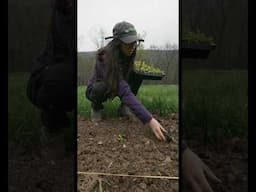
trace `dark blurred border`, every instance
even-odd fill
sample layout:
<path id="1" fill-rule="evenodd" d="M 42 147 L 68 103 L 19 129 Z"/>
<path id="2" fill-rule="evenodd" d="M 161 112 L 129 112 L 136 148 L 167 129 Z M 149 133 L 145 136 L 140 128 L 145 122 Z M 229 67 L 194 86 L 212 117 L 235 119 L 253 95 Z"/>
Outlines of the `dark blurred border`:
<path id="1" fill-rule="evenodd" d="M 8 99 L 8 103 L 3 100 L 3 106 L 7 105 L 8 109 L 8 191 L 53 191 L 59 188 L 59 191 L 66 191 L 62 189 L 77 191 L 76 164 L 77 155 L 76 157 L 77 146 L 76 143 L 77 139 L 76 104 L 73 115 L 73 126 L 75 129 L 72 138 L 75 142 L 73 151 L 63 154 L 62 149 L 64 146 L 56 147 L 50 151 L 51 156 L 47 157 L 46 149 L 41 151 L 39 136 L 38 126 L 40 126 L 38 112 L 27 99 L 25 91 L 28 77 L 33 67 L 33 62 L 39 55 L 45 46 L 49 29 L 49 23 L 54 0 L 27 1 L 17 0 L 8 0 L 8 61 L 7 76 L 2 73 L 2 84 L 7 79 L 8 83 L 2 85 L 8 85 Z M 77 28 L 76 22 L 77 10 L 76 8 L 77 2 L 75 1 L 73 8 L 74 14 L 74 47 L 76 48 L 77 40 L 76 42 Z M 74 65 L 74 85 L 75 91 L 77 86 L 77 66 Z M 62 154 L 53 161 L 49 159 L 56 154 Z M 73 58 L 76 64 L 77 54 L 75 48 Z M 75 104 L 76 102 L 77 93 L 75 92 Z M 25 114 L 24 112 L 29 111 L 33 113 Z M 56 180 L 51 180 L 52 177 Z"/>
<path id="2" fill-rule="evenodd" d="M 181 123 L 180 138 L 185 139 L 188 145 L 213 171 L 223 182 L 223 186 L 217 186 L 212 184 L 214 191 L 248 191 L 248 80 L 248 1 L 239 0 L 235 1 L 185 0 L 180 0 L 180 7 L 180 87 L 180 107 L 181 111 L 180 115 Z M 207 54 L 202 52 L 199 47 L 192 48 L 182 42 L 187 37 L 191 40 L 206 39 L 204 35 L 211 37 L 215 46 Z M 199 37 L 191 33 L 187 36 L 189 32 L 200 34 Z"/>

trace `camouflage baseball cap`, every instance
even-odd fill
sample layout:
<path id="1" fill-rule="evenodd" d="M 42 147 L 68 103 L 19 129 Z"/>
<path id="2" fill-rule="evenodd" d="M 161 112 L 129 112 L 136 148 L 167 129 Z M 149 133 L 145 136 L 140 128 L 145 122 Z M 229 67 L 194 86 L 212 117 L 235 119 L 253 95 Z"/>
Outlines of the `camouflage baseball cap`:
<path id="1" fill-rule="evenodd" d="M 137 32 L 135 28 L 132 24 L 125 21 L 123 21 L 116 24 L 113 29 L 113 36 L 107 37 L 104 39 L 115 38 L 119 39 L 123 42 L 128 44 L 136 41 L 144 41 L 144 40 L 139 38 L 137 34 Z"/>

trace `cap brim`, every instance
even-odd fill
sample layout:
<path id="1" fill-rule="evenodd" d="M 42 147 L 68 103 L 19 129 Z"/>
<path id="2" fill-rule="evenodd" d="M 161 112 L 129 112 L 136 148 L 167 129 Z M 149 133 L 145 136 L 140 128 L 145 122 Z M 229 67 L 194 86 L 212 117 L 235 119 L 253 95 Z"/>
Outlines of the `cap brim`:
<path id="1" fill-rule="evenodd" d="M 121 37 L 120 39 L 121 41 L 128 44 L 136 41 L 140 40 L 137 35 L 129 35 L 131 36 Z"/>

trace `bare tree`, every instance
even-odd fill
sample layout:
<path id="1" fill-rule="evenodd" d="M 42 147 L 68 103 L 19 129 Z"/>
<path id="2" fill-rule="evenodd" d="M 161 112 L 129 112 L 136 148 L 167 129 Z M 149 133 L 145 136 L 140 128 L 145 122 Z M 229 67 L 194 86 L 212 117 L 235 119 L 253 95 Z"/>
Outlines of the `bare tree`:
<path id="1" fill-rule="evenodd" d="M 78 43 L 77 41 L 78 45 L 78 51 L 81 50 L 79 49 L 83 47 L 85 38 L 84 35 L 80 35 L 78 38 Z"/>
<path id="2" fill-rule="evenodd" d="M 145 50 L 144 45 L 143 43 L 140 43 L 137 49 L 137 54 L 136 58 L 137 57 L 136 59 L 140 61 L 142 61 L 146 59 L 146 54 L 144 48 Z M 140 35 L 140 33 L 138 34 L 139 38 L 144 39 L 144 41 L 147 35 L 146 31 L 143 31 Z"/>
<path id="3" fill-rule="evenodd" d="M 91 38 L 92 41 L 95 46 L 96 49 L 98 49 L 105 46 L 106 43 L 105 38 L 108 35 L 106 35 L 107 33 L 105 29 L 106 28 L 100 27 L 96 29 L 96 28 L 93 29 L 90 34 Z"/>

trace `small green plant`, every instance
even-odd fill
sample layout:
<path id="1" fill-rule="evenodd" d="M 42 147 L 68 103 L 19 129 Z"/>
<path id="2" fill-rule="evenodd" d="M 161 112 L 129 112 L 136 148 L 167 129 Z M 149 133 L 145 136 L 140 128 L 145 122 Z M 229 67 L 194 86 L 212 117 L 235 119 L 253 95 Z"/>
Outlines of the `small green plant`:
<path id="1" fill-rule="evenodd" d="M 188 31 L 190 32 L 185 33 L 182 39 L 183 40 L 185 40 L 191 42 L 207 42 L 211 44 L 211 45 L 215 45 L 215 43 L 213 37 L 209 36 L 207 36 L 207 35 L 203 33 L 198 30 L 196 31 L 198 32 L 194 32 Z"/>
<path id="2" fill-rule="evenodd" d="M 146 73 L 159 74 L 164 75 L 165 73 L 163 71 L 156 67 L 154 67 L 145 63 L 145 61 L 135 61 L 134 66 L 136 71 Z"/>
<path id="3" fill-rule="evenodd" d="M 124 135 L 119 134 L 118 137 L 117 141 L 118 140 L 120 143 L 124 144 L 122 143 L 125 143 L 126 139 L 126 136 Z"/>

